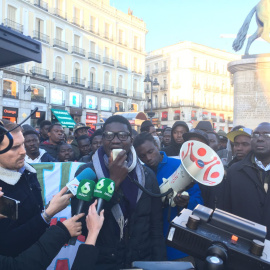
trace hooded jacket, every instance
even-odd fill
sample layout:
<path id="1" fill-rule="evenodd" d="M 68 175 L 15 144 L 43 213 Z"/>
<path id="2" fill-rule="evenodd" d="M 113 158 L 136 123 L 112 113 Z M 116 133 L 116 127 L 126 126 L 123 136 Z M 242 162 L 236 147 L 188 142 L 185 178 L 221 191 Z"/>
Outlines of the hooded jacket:
<path id="1" fill-rule="evenodd" d="M 187 130 L 188 133 L 189 129 L 189 128 L 187 124 L 183 121 L 176 121 L 173 126 L 172 128 L 171 137 L 171 141 L 170 145 L 165 148 L 164 148 L 160 150 L 165 152 L 167 156 L 177 156 L 179 155 L 182 144 L 179 144 L 175 142 L 173 135 L 173 133 L 176 127 L 181 126 L 185 127 Z"/>

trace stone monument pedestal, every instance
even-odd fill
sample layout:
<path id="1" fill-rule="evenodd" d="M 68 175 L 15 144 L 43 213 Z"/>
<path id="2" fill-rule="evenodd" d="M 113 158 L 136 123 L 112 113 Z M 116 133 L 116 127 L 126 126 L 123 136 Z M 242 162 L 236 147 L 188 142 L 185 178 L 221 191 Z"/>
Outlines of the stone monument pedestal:
<path id="1" fill-rule="evenodd" d="M 228 65 L 229 72 L 233 75 L 234 95 L 234 126 L 239 125 L 243 125 L 246 127 L 254 129 L 260 122 L 270 122 L 270 54 L 263 54 L 261 55 L 255 55 L 243 56 L 241 60 L 232 61 Z"/>

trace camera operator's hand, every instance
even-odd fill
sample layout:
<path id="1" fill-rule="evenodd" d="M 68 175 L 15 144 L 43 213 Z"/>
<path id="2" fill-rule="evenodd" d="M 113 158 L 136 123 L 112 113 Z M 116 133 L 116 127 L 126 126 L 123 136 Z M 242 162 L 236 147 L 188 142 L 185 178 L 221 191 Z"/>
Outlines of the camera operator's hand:
<path id="1" fill-rule="evenodd" d="M 72 237 L 76 237 L 80 235 L 81 235 L 82 231 L 82 223 L 77 221 L 86 214 L 82 213 L 79 213 L 81 214 L 76 215 L 64 221 L 63 223 L 68 230 L 71 236 Z"/>
<path id="2" fill-rule="evenodd" d="M 3 196 L 4 193 L 2 191 L 1 192 L 2 188 L 1 186 L 0 189 L 0 197 Z M 7 217 L 5 216 L 0 214 L 0 219 L 5 218 Z"/>
<path id="3" fill-rule="evenodd" d="M 86 217 L 86 223 L 88 231 L 88 234 L 85 244 L 94 245 L 95 245 L 99 232 L 102 227 L 104 220 L 104 210 L 101 211 L 99 216 L 97 213 L 96 208 L 97 200 L 95 200 L 95 201 L 89 208 L 88 214 Z"/>
<path id="4" fill-rule="evenodd" d="M 63 194 L 69 189 L 66 187 L 64 187 L 61 191 L 54 196 L 50 202 L 50 203 L 47 209 L 45 210 L 47 215 L 48 215 L 51 217 L 52 217 L 57 213 L 64 209 L 69 205 L 70 199 L 70 198 L 74 196 L 71 194 Z"/>
<path id="5" fill-rule="evenodd" d="M 175 196 L 173 200 L 174 200 L 174 203 L 178 206 L 183 208 L 187 207 L 187 206 L 189 202 L 190 197 L 187 192 L 184 193 L 183 191 L 179 191 L 176 196 Z"/>
<path id="6" fill-rule="evenodd" d="M 114 161 L 111 154 L 109 159 L 109 163 L 110 179 L 112 179 L 115 183 L 115 188 L 117 189 L 124 180 L 126 177 L 128 173 L 128 169 L 126 159 L 127 159 L 127 155 L 125 150 L 122 150 L 117 156 Z"/>

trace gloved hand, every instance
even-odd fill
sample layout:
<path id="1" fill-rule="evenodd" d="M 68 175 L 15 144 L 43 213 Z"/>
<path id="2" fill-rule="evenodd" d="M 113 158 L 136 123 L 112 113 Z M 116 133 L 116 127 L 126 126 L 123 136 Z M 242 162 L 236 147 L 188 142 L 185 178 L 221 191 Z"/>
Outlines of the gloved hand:
<path id="1" fill-rule="evenodd" d="M 188 193 L 184 191 L 183 193 L 183 191 L 179 191 L 178 193 L 177 191 L 177 195 L 173 198 L 175 204 L 180 207 L 184 208 L 187 207 L 187 206 L 189 202 L 190 197 Z"/>

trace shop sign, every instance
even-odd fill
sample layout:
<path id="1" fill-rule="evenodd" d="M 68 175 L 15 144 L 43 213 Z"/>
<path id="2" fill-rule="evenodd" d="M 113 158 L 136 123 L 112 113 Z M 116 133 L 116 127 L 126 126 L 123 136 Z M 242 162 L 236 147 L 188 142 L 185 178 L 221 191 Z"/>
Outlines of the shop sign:
<path id="1" fill-rule="evenodd" d="M 17 117 L 18 115 L 18 109 L 16 108 L 10 108 L 4 107 L 3 110 L 3 116 L 10 117 Z"/>

